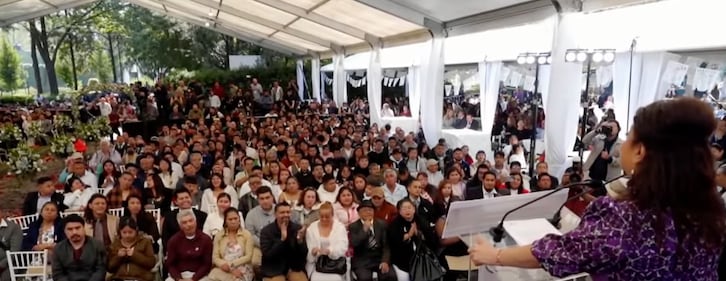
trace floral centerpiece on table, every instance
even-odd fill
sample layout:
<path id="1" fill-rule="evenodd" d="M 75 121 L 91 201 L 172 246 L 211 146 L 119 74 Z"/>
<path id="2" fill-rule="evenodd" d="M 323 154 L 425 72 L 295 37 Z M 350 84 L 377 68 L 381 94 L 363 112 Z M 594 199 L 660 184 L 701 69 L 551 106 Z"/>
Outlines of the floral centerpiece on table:
<path id="1" fill-rule="evenodd" d="M 73 125 L 73 123 L 71 119 L 68 115 L 62 114 L 55 114 L 53 118 L 53 127 L 56 131 L 57 132 L 62 132 Z"/>
<path id="2" fill-rule="evenodd" d="M 41 156 L 38 152 L 34 151 L 31 147 L 24 143 L 19 143 L 17 147 L 10 150 L 9 153 L 9 159 L 8 164 L 10 168 L 11 172 L 9 174 L 13 173 L 17 175 L 24 174 L 33 174 L 42 170 L 43 166 L 43 161 Z"/>
<path id="3" fill-rule="evenodd" d="M 5 143 L 9 142 L 18 141 L 22 139 L 23 138 L 22 131 L 13 123 L 7 123 L 1 126 L 0 127 L 0 142 L 5 142 Z"/>
<path id="4" fill-rule="evenodd" d="M 26 133 L 29 139 L 30 138 L 37 138 L 41 137 L 45 135 L 41 121 L 32 121 L 28 126 Z"/>
<path id="5" fill-rule="evenodd" d="M 87 123 L 76 122 L 74 126 L 75 130 L 75 134 L 79 137 L 85 140 L 90 141 L 100 140 L 100 138 L 105 137 L 110 135 L 111 129 L 108 118 L 104 117 L 99 117 Z"/>
<path id="6" fill-rule="evenodd" d="M 65 134 L 60 134 L 62 135 L 57 135 L 53 137 L 50 141 L 50 149 L 51 153 L 59 156 L 64 157 L 68 155 L 74 151 L 73 144 L 74 140 L 75 139 Z"/>

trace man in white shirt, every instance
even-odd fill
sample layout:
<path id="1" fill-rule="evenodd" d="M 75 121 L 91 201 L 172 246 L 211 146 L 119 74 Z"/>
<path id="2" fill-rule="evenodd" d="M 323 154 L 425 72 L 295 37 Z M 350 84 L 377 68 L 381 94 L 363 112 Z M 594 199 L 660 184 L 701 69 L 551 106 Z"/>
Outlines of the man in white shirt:
<path id="1" fill-rule="evenodd" d="M 255 175 L 261 179 L 261 185 L 271 187 L 271 190 L 275 198 L 279 198 L 282 191 L 279 186 L 275 185 L 264 179 L 263 174 L 262 168 L 258 166 L 254 166 L 250 174 Z M 239 193 L 240 198 L 251 191 L 249 180 L 240 186 Z"/>
<path id="2" fill-rule="evenodd" d="M 405 187 L 397 183 L 397 172 L 392 169 L 386 169 L 384 172 L 384 183 L 382 187 L 384 191 L 386 201 L 394 205 L 395 205 L 402 199 L 408 196 L 408 193 Z"/>
<path id="3" fill-rule="evenodd" d="M 340 187 L 336 184 L 335 179 L 332 175 L 325 175 L 323 178 L 323 184 L 318 187 L 317 192 L 321 203 L 330 202 L 331 204 L 336 202 L 336 198 L 339 191 Z"/>
<path id="4" fill-rule="evenodd" d="M 428 159 L 426 162 L 426 172 L 428 179 L 428 183 L 435 186 L 438 186 L 440 182 L 444 179 L 443 175 L 441 171 L 439 171 L 439 161 L 438 161 L 434 159 Z"/>
<path id="5" fill-rule="evenodd" d="M 98 104 L 101 115 L 101 116 L 106 117 L 107 117 L 111 114 L 112 110 L 112 108 L 110 104 L 105 97 L 103 97 L 99 99 L 99 104 Z"/>

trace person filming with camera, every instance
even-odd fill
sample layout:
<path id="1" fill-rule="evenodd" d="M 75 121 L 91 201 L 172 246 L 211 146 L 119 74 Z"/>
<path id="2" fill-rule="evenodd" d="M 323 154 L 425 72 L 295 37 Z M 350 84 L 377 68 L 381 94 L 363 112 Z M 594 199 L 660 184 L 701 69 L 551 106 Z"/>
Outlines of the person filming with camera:
<path id="1" fill-rule="evenodd" d="M 591 149 L 583 168 L 589 178 L 593 180 L 605 181 L 612 179 L 621 175 L 622 171 L 620 163 L 620 150 L 623 140 L 619 138 L 620 129 L 620 125 L 615 119 L 602 121 L 590 132 L 583 137 L 583 144 Z M 595 191 L 595 196 L 600 196 L 605 195 L 604 190 L 599 191 Z"/>

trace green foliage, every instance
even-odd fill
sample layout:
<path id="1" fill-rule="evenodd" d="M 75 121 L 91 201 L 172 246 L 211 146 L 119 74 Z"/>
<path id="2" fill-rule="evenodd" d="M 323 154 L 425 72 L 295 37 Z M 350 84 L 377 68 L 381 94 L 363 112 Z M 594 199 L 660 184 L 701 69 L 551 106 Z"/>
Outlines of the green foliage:
<path id="1" fill-rule="evenodd" d="M 166 79 L 171 81 L 183 79 L 199 81 L 204 85 L 210 85 L 217 81 L 223 84 L 233 83 L 245 85 L 251 82 L 245 77 L 248 75 L 253 78 L 257 78 L 262 85 L 270 85 L 275 81 L 279 81 L 284 88 L 287 84 L 287 81 L 295 79 L 296 70 L 294 65 L 288 65 L 278 64 L 267 67 L 263 66 L 252 68 L 243 68 L 235 70 L 207 69 L 191 72 L 181 72 L 173 73 Z"/>
<path id="2" fill-rule="evenodd" d="M 110 59 L 108 55 L 105 51 L 101 49 L 97 49 L 93 54 L 90 63 L 90 69 L 96 76 L 101 83 L 106 83 L 110 82 L 112 69 Z"/>
<path id="3" fill-rule="evenodd" d="M 24 83 L 25 75 L 21 63 L 20 57 L 15 49 L 11 45 L 7 39 L 3 38 L 2 42 L 0 42 L 0 90 L 11 91 L 16 89 Z"/>
<path id="4" fill-rule="evenodd" d="M 0 104 L 10 104 L 29 105 L 33 103 L 34 103 L 34 98 L 30 96 L 0 96 Z"/>

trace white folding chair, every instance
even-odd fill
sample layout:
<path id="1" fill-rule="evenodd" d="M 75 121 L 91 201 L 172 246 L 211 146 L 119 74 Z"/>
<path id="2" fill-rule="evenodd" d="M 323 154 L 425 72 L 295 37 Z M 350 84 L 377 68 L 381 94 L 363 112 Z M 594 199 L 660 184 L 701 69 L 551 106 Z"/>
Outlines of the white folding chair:
<path id="1" fill-rule="evenodd" d="M 159 252 L 157 256 L 157 262 L 153 268 L 152 268 L 151 272 L 159 273 L 159 277 L 163 277 L 161 275 L 163 271 L 162 269 L 163 267 L 163 250 L 161 241 L 158 241 L 159 247 L 160 247 Z M 161 213 L 159 208 L 155 208 L 157 209 L 146 209 L 145 211 L 153 216 L 156 222 L 159 231 L 161 231 Z"/>
<path id="2" fill-rule="evenodd" d="M 27 235 L 26 231 L 28 230 L 30 224 L 36 220 L 38 219 L 39 215 L 37 212 L 36 214 L 23 216 L 13 217 L 7 218 L 11 221 L 19 225 L 20 226 L 22 231 L 23 231 L 23 235 Z"/>
<path id="3" fill-rule="evenodd" d="M 11 251 L 7 251 L 8 265 L 9 265 L 8 269 L 10 270 L 11 280 L 41 280 L 46 281 L 49 279 L 48 268 L 48 253 L 47 249 L 42 251 L 21 251 L 15 252 Z"/>
<path id="4" fill-rule="evenodd" d="M 171 212 L 172 211 L 179 209 L 178 206 L 174 205 L 171 205 L 170 210 L 171 208 Z M 192 209 L 197 209 L 198 211 L 199 207 L 198 205 L 194 205 L 193 204 Z"/>
<path id="5" fill-rule="evenodd" d="M 110 214 L 120 218 L 124 216 L 124 213 L 125 209 L 123 208 L 115 208 L 113 209 L 109 209 L 108 212 Z"/>
<path id="6" fill-rule="evenodd" d="M 64 218 L 72 214 L 74 214 L 78 215 L 82 217 L 84 216 L 84 212 L 82 211 L 67 211 L 65 212 L 61 212 L 61 217 Z"/>

